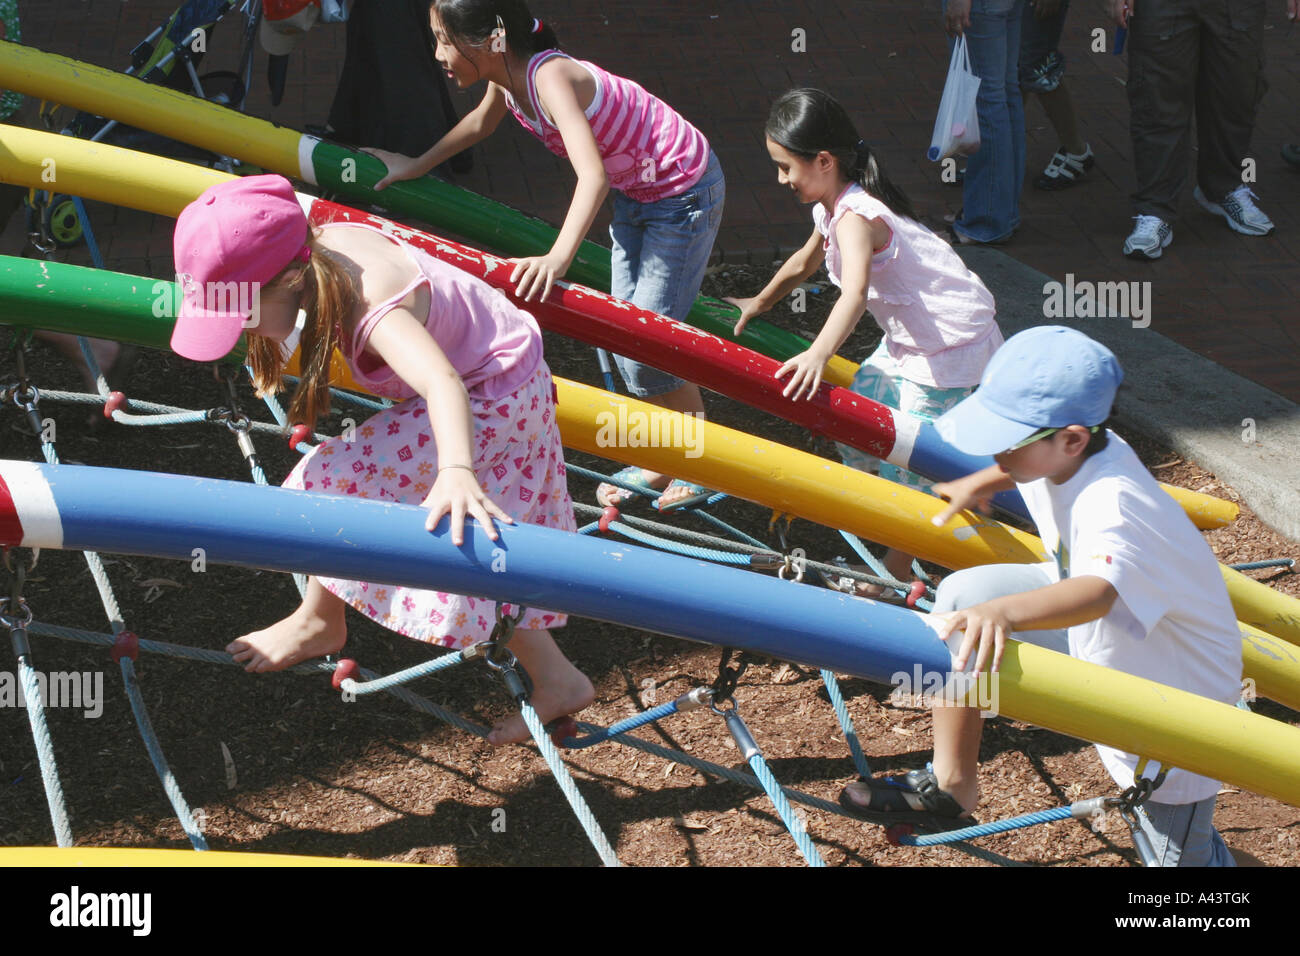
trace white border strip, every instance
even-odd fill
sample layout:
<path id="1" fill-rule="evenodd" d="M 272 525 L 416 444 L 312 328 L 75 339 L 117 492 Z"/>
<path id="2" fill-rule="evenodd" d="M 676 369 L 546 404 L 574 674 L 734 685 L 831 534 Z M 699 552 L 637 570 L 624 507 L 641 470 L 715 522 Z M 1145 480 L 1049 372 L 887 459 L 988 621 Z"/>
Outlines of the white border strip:
<path id="1" fill-rule="evenodd" d="M 23 533 L 22 546 L 58 549 L 63 547 L 63 527 L 49 483 L 40 466 L 36 462 L 0 461 L 0 475 L 9 489 Z"/>
<path id="2" fill-rule="evenodd" d="M 300 172 L 299 178 L 312 185 L 318 185 L 315 175 L 312 159 L 316 146 L 323 142 L 319 139 L 305 134 L 300 136 L 298 147 L 298 160 Z"/>
<path id="3" fill-rule="evenodd" d="M 896 410 L 891 410 L 894 424 L 895 438 L 892 452 L 887 456 L 886 461 L 907 469 L 910 464 L 915 442 L 919 434 L 921 419 L 907 413 Z"/>

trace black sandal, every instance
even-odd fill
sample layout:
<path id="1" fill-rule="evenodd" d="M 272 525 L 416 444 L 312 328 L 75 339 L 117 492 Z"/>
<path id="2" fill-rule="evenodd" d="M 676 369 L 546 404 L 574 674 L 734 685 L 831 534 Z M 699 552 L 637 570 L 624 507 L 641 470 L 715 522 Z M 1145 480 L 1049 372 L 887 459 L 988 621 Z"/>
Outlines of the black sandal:
<path id="1" fill-rule="evenodd" d="M 846 786 L 839 795 L 839 804 L 855 817 L 883 826 L 891 826 L 898 823 L 909 823 L 937 830 L 959 829 L 976 823 L 952 795 L 940 788 L 933 772 L 928 767 L 923 770 L 913 770 L 902 776 L 889 776 L 881 778 L 862 778 Z"/>

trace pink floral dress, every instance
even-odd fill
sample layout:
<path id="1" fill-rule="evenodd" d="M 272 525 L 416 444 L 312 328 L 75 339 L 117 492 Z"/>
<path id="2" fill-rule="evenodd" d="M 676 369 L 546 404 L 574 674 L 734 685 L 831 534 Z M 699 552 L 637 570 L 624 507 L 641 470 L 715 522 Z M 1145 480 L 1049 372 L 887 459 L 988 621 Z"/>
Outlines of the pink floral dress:
<path id="1" fill-rule="evenodd" d="M 473 427 L 474 472 L 483 488 L 516 522 L 576 531 L 555 409 L 555 390 L 550 371 L 541 357 L 540 336 L 534 321 L 484 282 L 413 248 L 402 246 L 422 270 L 416 282 L 372 311 L 359 325 L 345 351 L 358 382 L 390 397 L 401 398 L 413 394 L 399 379 L 382 379 L 387 367 L 360 369 L 356 360 L 373 325 L 417 284 L 428 281 L 432 295 L 430 326 L 447 325 L 450 299 L 459 304 L 491 301 L 493 314 L 502 316 L 502 303 L 515 314 L 504 321 L 532 328 L 537 348 L 519 348 L 518 328 L 485 337 L 461 336 L 462 341 L 506 342 L 508 348 L 472 347 L 445 352 L 463 378 L 477 379 L 469 389 Z M 425 399 L 413 396 L 357 426 L 351 442 L 339 437 L 328 439 L 297 463 L 283 487 L 420 505 L 428 494 L 437 474 L 438 456 Z M 495 622 L 495 603 L 481 598 L 374 583 L 319 578 L 324 587 L 379 624 L 411 638 L 459 649 L 488 638 Z M 567 615 L 530 607 L 517 626 L 526 629 L 550 629 L 565 625 Z M 492 384 L 522 378 L 522 384 L 500 395 Z M 473 368 L 498 368 L 493 378 L 476 377 Z"/>

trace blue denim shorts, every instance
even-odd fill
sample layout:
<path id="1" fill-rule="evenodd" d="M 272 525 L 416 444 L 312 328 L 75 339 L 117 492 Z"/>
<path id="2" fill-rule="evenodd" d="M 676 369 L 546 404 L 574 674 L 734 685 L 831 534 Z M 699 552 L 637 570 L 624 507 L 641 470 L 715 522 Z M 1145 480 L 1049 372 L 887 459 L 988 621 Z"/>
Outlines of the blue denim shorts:
<path id="1" fill-rule="evenodd" d="M 1039 20 L 1035 7 L 1027 2 L 1022 19 L 1019 55 L 1019 82 L 1022 88 L 1035 92 L 1051 92 L 1059 86 L 1065 70 L 1065 60 L 1058 47 L 1070 0 L 1062 0 L 1059 10 L 1051 16 Z"/>
<path id="2" fill-rule="evenodd" d="M 725 181 L 718 159 L 711 152 L 709 163 L 701 178 L 685 192 L 649 203 L 640 203 L 616 192 L 614 196 L 614 216 L 611 226 L 611 294 L 637 306 L 678 319 L 685 319 L 698 295 L 721 220 L 725 194 Z M 630 393 L 640 398 L 670 392 L 685 384 L 682 379 L 618 354 L 614 358 Z"/>
<path id="3" fill-rule="evenodd" d="M 1237 865 L 1221 836 L 1212 824 L 1216 795 L 1195 803 L 1181 804 L 1162 804 L 1150 799 L 1138 807 L 1135 815 L 1141 828 L 1151 843 L 1157 865 L 1164 867 L 1232 867 Z"/>

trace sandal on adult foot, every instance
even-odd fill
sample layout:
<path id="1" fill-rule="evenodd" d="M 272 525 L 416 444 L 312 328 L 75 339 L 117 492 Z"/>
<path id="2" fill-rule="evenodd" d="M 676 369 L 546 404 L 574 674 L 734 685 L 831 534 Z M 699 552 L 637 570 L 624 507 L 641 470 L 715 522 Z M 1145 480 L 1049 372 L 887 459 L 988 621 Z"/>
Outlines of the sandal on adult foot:
<path id="1" fill-rule="evenodd" d="M 700 485 L 674 478 L 664 490 L 659 499 L 653 502 L 653 506 L 662 513 L 670 513 L 697 506 L 703 503 L 717 493 Z M 684 488 L 688 490 L 688 495 L 666 504 L 661 504 L 663 496 L 677 488 Z"/>
<path id="2" fill-rule="evenodd" d="M 914 770 L 902 776 L 888 776 L 880 778 L 862 778 L 845 786 L 839 796 L 839 804 L 853 816 L 884 826 L 904 822 L 941 830 L 955 829 L 975 824 L 976 820 L 970 816 L 951 794 L 941 789 L 933 772 L 928 769 Z"/>
<path id="3" fill-rule="evenodd" d="M 635 486 L 639 490 L 630 490 L 608 482 L 601 482 L 596 491 L 597 502 L 603 507 L 609 507 L 612 503 L 609 498 L 614 495 L 618 496 L 617 507 L 626 504 L 640 497 L 651 497 L 654 491 L 645 480 L 643 468 L 637 466 L 627 466 L 614 474 L 611 478 L 628 485 Z"/>
<path id="4" fill-rule="evenodd" d="M 882 603 L 903 606 L 914 606 L 916 600 L 912 596 L 914 586 L 905 592 L 890 586 L 863 580 L 847 575 L 836 575 L 830 572 L 818 570 L 826 587 L 844 593 Z M 841 569 L 868 573 L 869 569 L 863 565 L 851 565 L 841 556 L 837 556 L 830 563 Z"/>

